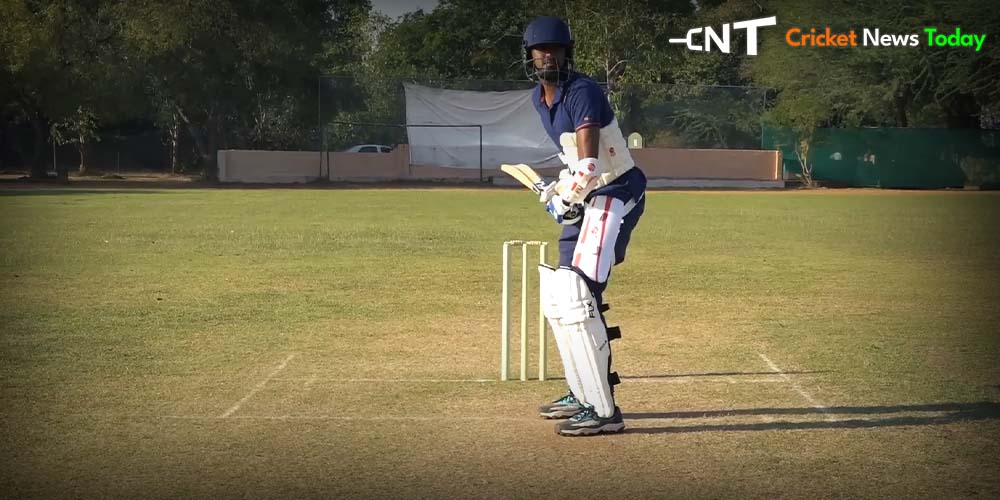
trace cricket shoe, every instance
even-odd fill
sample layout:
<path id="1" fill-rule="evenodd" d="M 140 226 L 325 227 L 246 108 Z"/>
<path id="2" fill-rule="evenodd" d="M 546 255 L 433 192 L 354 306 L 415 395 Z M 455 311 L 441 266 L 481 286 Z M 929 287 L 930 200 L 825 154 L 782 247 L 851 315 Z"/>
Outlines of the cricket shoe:
<path id="1" fill-rule="evenodd" d="M 544 418 L 549 419 L 557 419 L 568 418 L 580 412 L 584 407 L 575 397 L 573 393 L 569 392 L 564 396 L 556 400 L 549 404 L 543 405 L 539 407 L 539 415 Z"/>
<path id="2" fill-rule="evenodd" d="M 555 427 L 557 434 L 565 436 L 574 436 L 591 435 L 603 433 L 615 433 L 624 430 L 625 426 L 620 409 L 616 406 L 612 416 L 604 418 L 597 415 L 593 408 L 588 405 L 583 408 L 580 412 L 563 422 L 558 423 Z"/>

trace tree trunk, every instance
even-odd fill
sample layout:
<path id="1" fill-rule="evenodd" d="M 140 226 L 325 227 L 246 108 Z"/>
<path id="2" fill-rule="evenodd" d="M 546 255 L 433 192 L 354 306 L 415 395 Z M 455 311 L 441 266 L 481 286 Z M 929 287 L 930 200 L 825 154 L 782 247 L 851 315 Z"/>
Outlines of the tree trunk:
<path id="1" fill-rule="evenodd" d="M 79 175 L 84 175 L 87 173 L 86 156 L 85 158 L 86 150 L 86 137 L 83 131 L 84 130 L 82 125 L 83 124 L 79 125 L 78 142 L 77 141 L 80 161 L 79 168 Z"/>
<path id="2" fill-rule="evenodd" d="M 812 175 L 812 166 L 809 160 L 809 153 L 811 146 L 812 136 L 810 136 L 800 139 L 796 149 L 797 158 L 800 164 L 801 170 L 800 179 L 802 180 L 806 187 L 814 187 L 815 185 Z"/>
<path id="3" fill-rule="evenodd" d="M 86 144 L 83 140 L 83 138 L 81 135 L 80 140 L 77 148 L 79 153 L 80 161 L 79 165 L 78 170 L 79 175 L 87 175 L 87 170 L 85 154 L 86 150 Z"/>
<path id="4" fill-rule="evenodd" d="M 194 142 L 195 148 L 198 153 L 200 163 L 204 166 L 204 162 L 207 162 L 209 158 L 208 150 L 203 137 L 198 131 L 194 125 L 180 106 L 175 106 L 177 114 L 185 124 Z"/>
<path id="5" fill-rule="evenodd" d="M 173 115 L 173 120 L 170 129 L 170 144 L 171 166 L 171 174 L 176 174 L 178 169 L 179 132 L 179 118 L 176 112 Z"/>
<path id="6" fill-rule="evenodd" d="M 223 137 L 220 130 L 220 126 L 218 115 L 214 109 L 210 109 L 205 120 L 205 135 L 198 134 L 193 124 L 178 104 L 175 108 L 178 114 L 185 123 L 195 143 L 195 146 L 201 160 L 205 178 L 212 180 L 217 180 L 217 155 L 218 147 Z"/>
<path id="7" fill-rule="evenodd" d="M 902 93 L 897 94 L 895 99 L 896 117 L 897 126 L 905 128 L 908 127 L 908 120 L 907 109 L 910 103 L 911 92 L 908 86 Z"/>

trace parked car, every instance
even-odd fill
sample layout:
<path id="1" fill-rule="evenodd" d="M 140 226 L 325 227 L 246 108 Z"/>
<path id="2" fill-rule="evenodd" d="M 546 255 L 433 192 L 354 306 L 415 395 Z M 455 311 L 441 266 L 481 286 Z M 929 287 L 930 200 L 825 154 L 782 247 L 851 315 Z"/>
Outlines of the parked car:
<path id="1" fill-rule="evenodd" d="M 391 146 L 376 144 L 364 144 L 360 145 L 356 145 L 344 150 L 344 152 L 361 153 L 387 153 L 391 152 L 393 148 Z"/>

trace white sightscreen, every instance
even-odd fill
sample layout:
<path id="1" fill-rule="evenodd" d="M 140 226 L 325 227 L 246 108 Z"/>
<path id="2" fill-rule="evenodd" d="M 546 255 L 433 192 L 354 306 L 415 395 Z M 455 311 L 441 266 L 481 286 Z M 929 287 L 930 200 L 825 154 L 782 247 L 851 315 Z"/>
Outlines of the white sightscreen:
<path id="1" fill-rule="evenodd" d="M 543 129 L 538 116 L 530 101 L 531 90 L 492 92 L 447 90 L 404 83 L 407 124 L 470 125 L 482 125 L 482 155 L 484 169 L 497 168 L 502 163 L 524 163 L 535 166 L 560 166 L 555 145 Z M 475 127 L 448 127 L 436 128 L 407 126 L 411 164 L 465 168 L 479 168 L 480 142 L 479 129 Z"/>

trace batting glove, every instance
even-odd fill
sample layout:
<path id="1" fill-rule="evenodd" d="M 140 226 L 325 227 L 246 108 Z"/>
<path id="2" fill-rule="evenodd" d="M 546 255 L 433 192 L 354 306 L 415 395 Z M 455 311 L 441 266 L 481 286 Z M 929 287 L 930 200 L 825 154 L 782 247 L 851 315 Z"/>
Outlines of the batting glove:
<path id="1" fill-rule="evenodd" d="M 572 225 L 579 221 L 582 217 L 582 204 L 576 204 L 570 205 L 564 202 L 562 198 L 558 195 L 553 195 L 546 204 L 546 210 L 554 219 L 557 223 L 565 225 Z"/>
<path id="2" fill-rule="evenodd" d="M 536 185 L 539 193 L 539 201 L 542 203 L 548 203 L 557 192 L 556 187 L 559 181 L 553 181 L 547 184 L 542 184 Z M 559 174 L 559 180 L 562 180 L 566 178 L 572 178 L 572 172 L 568 169 L 563 169 Z"/>

